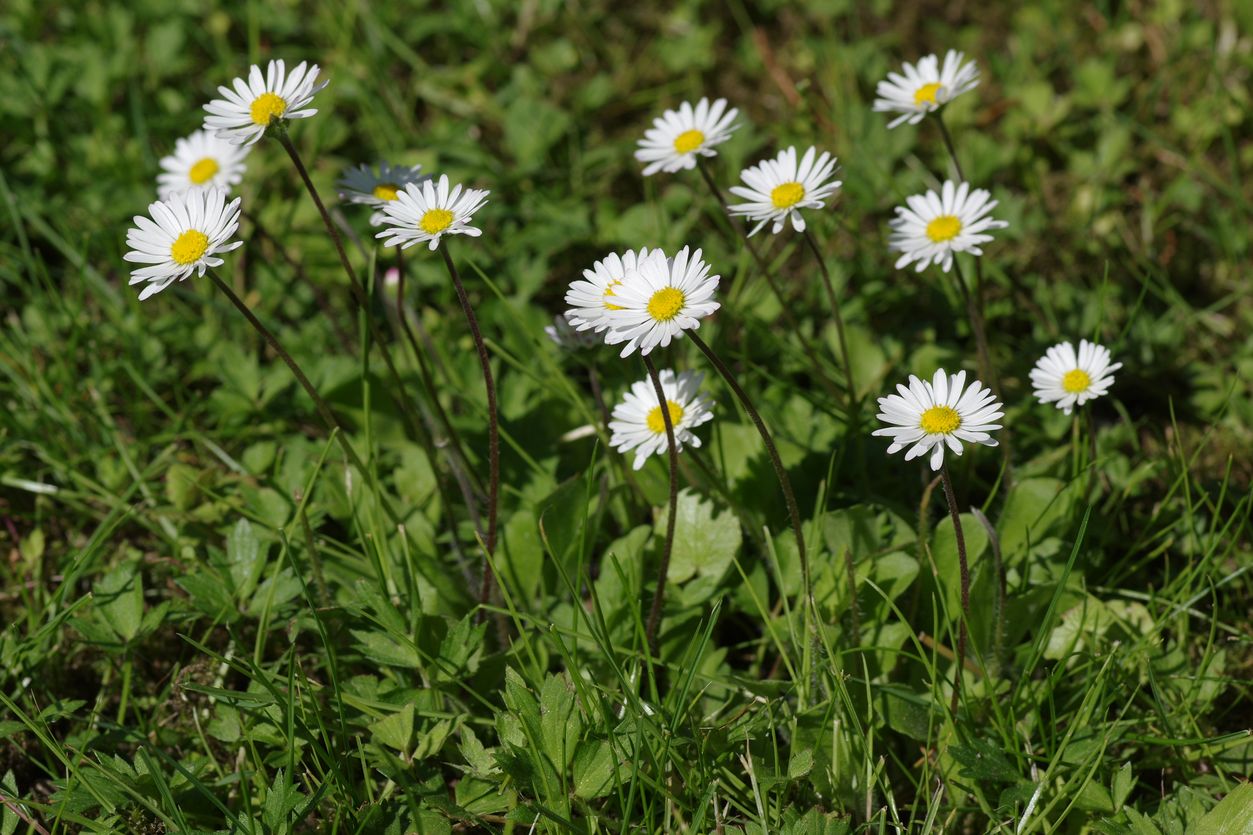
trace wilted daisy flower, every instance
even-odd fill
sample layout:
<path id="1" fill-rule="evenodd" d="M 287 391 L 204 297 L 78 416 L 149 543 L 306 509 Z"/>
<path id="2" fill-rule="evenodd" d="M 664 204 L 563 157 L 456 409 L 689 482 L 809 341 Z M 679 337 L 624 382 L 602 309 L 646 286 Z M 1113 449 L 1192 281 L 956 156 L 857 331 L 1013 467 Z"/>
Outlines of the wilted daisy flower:
<path id="1" fill-rule="evenodd" d="M 927 114 L 938 109 L 956 97 L 978 86 L 979 69 L 973 61 L 963 64 L 964 53 L 948 50 L 942 68 L 935 54 L 923 57 L 916 66 L 908 63 L 903 64 L 903 73 L 889 73 L 888 79 L 878 82 L 873 110 L 877 112 L 895 112 L 901 114 L 887 126 L 893 128 L 907 121 L 912 124 L 920 123 Z"/>
<path id="2" fill-rule="evenodd" d="M 248 148 L 239 146 L 218 138 L 212 133 L 198 129 L 188 137 L 177 140 L 173 153 L 159 160 L 163 171 L 158 177 L 157 191 L 159 199 L 164 200 L 177 193 L 192 189 L 218 187 L 228 190 L 241 181 L 245 166 L 243 161 L 248 153 Z"/>
<path id="3" fill-rule="evenodd" d="M 628 274 L 614 294 L 616 308 L 606 312 L 610 327 L 605 336 L 606 344 L 627 343 L 621 353 L 624 358 L 638 348 L 644 356 L 659 345 L 665 348 L 675 336 L 687 329 L 699 327 L 701 319 L 717 310 L 721 304 L 711 300 L 719 282 L 719 275 L 709 276 L 710 267 L 702 258 L 701 249 L 689 254 L 689 247 L 685 247 L 673 258 L 667 259 L 661 250 L 656 250 L 638 263 L 635 271 Z"/>
<path id="4" fill-rule="evenodd" d="M 320 67 L 302 62 L 288 75 L 283 60 L 270 60 L 263 78 L 259 65 L 252 65 L 247 80 L 236 78 L 232 87 L 220 86 L 217 90 L 222 97 L 203 106 L 206 113 L 204 128 L 235 144 L 252 144 L 259 140 L 273 122 L 313 116 L 318 110 L 307 107 L 315 94 L 323 89 L 329 82 L 316 83 Z"/>
<path id="5" fill-rule="evenodd" d="M 1003 417 L 1002 406 L 981 382 L 976 381 L 964 389 L 965 371 L 949 376 L 941 369 L 936 372 L 931 382 L 925 382 L 911 375 L 908 387 L 897 384 L 898 393 L 877 399 L 882 412 L 877 415 L 878 419 L 893 426 L 873 431 L 872 435 L 890 437 L 892 441 L 887 453 L 894 453 L 909 446 L 905 459 L 910 460 L 931 451 L 930 464 L 932 470 L 939 470 L 943 462 L 945 445 L 955 454 L 962 455 L 962 441 L 993 446 L 998 445 L 989 433 L 1002 427 L 991 422 Z"/>
<path id="6" fill-rule="evenodd" d="M 127 243 L 131 250 L 123 257 L 126 261 L 149 265 L 132 271 L 129 284 L 149 283 L 138 296 L 141 301 L 196 272 L 202 277 L 207 268 L 222 265 L 222 260 L 216 254 L 228 252 L 240 246 L 242 241 L 228 242 L 239 226 L 240 197 L 227 204 L 225 188 L 193 189 L 172 195 L 168 200 L 151 204 L 148 210 L 150 217 L 134 216 L 134 227 L 128 230 Z"/>
<path id="7" fill-rule="evenodd" d="M 836 171 L 836 159 L 825 151 L 818 155 L 816 148 L 811 146 L 797 163 L 797 152 L 794 146 L 780 152 L 776 158 L 743 170 L 741 176 L 746 186 L 732 186 L 730 192 L 750 202 L 729 206 L 730 212 L 737 216 L 744 216 L 758 222 L 749 235 L 756 234 L 768 221 L 773 221 L 772 233 L 779 234 L 789 216 L 795 231 L 804 232 L 805 222 L 800 209 L 821 209 L 842 184 L 839 180 L 828 181 Z"/>
<path id="8" fill-rule="evenodd" d="M 586 348 L 600 343 L 601 339 L 592 331 L 576 329 L 572 323 L 570 313 L 556 315 L 553 320 L 553 324 L 545 327 L 545 332 L 552 341 L 561 348 L 572 350 Z"/>
<path id="9" fill-rule="evenodd" d="M 648 163 L 643 172 L 645 177 L 660 171 L 669 173 L 696 167 L 696 155 L 711 157 L 716 155 L 712 148 L 728 139 L 735 128 L 734 121 L 739 111 L 735 108 L 726 111 L 726 100 L 719 98 L 711 104 L 707 98 L 701 98 L 694 109 L 689 102 L 682 103 L 679 110 L 666 110 L 662 116 L 654 120 L 654 127 L 646 130 L 644 138 L 639 141 L 635 156 L 637 160 Z"/>
<path id="10" fill-rule="evenodd" d="M 386 203 L 382 207 L 385 216 L 381 224 L 386 227 L 375 236 L 384 240 L 386 246 L 400 245 L 402 249 L 423 242 L 429 242 L 429 249 L 433 251 L 438 247 L 441 236 L 461 234 L 476 237 L 481 235 L 481 230 L 468 225 L 474 213 L 486 203 L 487 190 L 465 189 L 459 184 L 450 189 L 448 176 L 441 175 L 436 185 L 429 178 L 420 183 L 407 183 L 394 200 Z"/>
<path id="11" fill-rule="evenodd" d="M 1111 355 L 1105 347 L 1081 339 L 1077 355 L 1073 343 L 1065 342 L 1050 347 L 1030 373 L 1035 395 L 1041 403 L 1053 402 L 1069 416 L 1076 405 L 1081 406 L 1088 401 L 1106 394 L 1114 379 L 1113 372 L 1121 368 L 1121 363 L 1110 363 Z"/>
<path id="12" fill-rule="evenodd" d="M 631 389 L 614 409 L 609 427 L 612 433 L 611 446 L 623 453 L 635 450 L 634 470 L 641 469 L 649 456 L 667 452 L 668 446 L 664 415 L 651 379 L 646 378 L 633 384 Z M 691 430 L 712 419 L 713 402 L 699 392 L 704 374 L 687 370 L 676 377 L 672 370 L 660 370 L 659 376 L 674 432 L 676 447 L 680 452 L 685 444 L 700 448 L 702 442 Z"/>
<path id="13" fill-rule="evenodd" d="M 903 253 L 894 266 L 901 268 L 916 260 L 919 273 L 933 262 L 949 272 L 955 252 L 968 252 L 975 255 L 982 255 L 980 245 L 994 239 L 986 231 L 1007 227 L 1007 222 L 993 219 L 987 216 L 997 204 L 987 190 L 977 189 L 971 191 L 968 184 L 945 181 L 939 194 L 932 190 L 907 198 L 908 207 L 896 207 L 897 217 L 892 220 L 889 248 Z"/>
<path id="14" fill-rule="evenodd" d="M 386 204 L 396 200 L 400 191 L 410 183 L 416 184 L 431 179 L 430 175 L 421 175 L 421 166 L 394 166 L 380 161 L 378 171 L 364 164 L 348 169 L 338 183 L 340 198 L 346 202 L 367 205 L 381 210 L 373 213 L 368 221 L 376 227 L 383 222 L 385 216 L 381 209 Z"/>
<path id="15" fill-rule="evenodd" d="M 564 301 L 572 308 L 566 312 L 571 325 L 582 331 L 590 330 L 595 334 L 610 327 L 608 311 L 622 309 L 614 301 L 616 290 L 623 282 L 626 276 L 637 269 L 637 265 L 651 255 L 648 247 L 635 251 L 628 251 L 621 254 L 613 253 L 594 263 L 592 268 L 583 271 L 583 279 L 571 282 Z"/>

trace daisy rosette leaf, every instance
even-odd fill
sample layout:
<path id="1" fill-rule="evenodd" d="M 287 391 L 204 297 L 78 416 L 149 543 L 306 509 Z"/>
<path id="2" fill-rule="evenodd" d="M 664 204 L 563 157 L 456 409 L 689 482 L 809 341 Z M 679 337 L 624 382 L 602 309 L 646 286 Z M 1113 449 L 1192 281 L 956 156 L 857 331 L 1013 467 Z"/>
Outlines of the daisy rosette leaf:
<path id="1" fill-rule="evenodd" d="M 198 130 L 187 137 L 177 140 L 173 153 L 159 160 L 162 172 L 157 176 L 157 191 L 159 200 L 166 200 L 174 194 L 194 189 L 221 188 L 227 191 L 241 182 L 245 169 L 244 161 L 251 149 L 222 140 L 209 131 Z"/>
<path id="2" fill-rule="evenodd" d="M 916 64 L 904 63 L 901 73 L 891 72 L 886 79 L 877 84 L 873 111 L 901 114 L 887 125 L 892 129 L 903 123 L 918 124 L 930 113 L 937 110 L 958 96 L 975 88 L 979 82 L 979 70 L 974 61 L 965 62 L 963 53 L 950 49 L 946 54 L 942 66 L 935 54 L 925 56 Z"/>
<path id="3" fill-rule="evenodd" d="M 464 189 L 460 184 L 451 187 L 447 175 L 441 175 L 437 184 L 428 178 L 420 183 L 409 183 L 398 193 L 396 198 L 382 206 L 384 217 L 381 224 L 384 228 L 375 236 L 383 240 L 386 246 L 400 245 L 402 249 L 427 241 L 429 250 L 435 251 L 443 235 L 465 235 L 476 237 L 481 236 L 481 230 L 469 225 L 473 216 L 487 201 L 488 190 Z"/>
<path id="4" fill-rule="evenodd" d="M 318 113 L 316 109 L 308 107 L 315 95 L 327 86 L 328 80 L 318 81 L 319 67 L 302 61 L 289 74 L 282 59 L 269 61 L 263 76 L 260 65 L 251 66 L 247 79 L 235 78 L 230 87 L 221 86 L 217 89 L 221 97 L 205 105 L 204 129 L 232 143 L 250 145 L 261 139 L 272 125 L 280 125 L 288 120 L 306 118 Z"/>
<path id="5" fill-rule="evenodd" d="M 907 198 L 907 207 L 896 207 L 897 217 L 890 221 L 889 249 L 903 253 L 894 264 L 898 270 L 914 262 L 919 273 L 934 262 L 947 272 L 951 269 L 954 253 L 966 252 L 975 255 L 982 255 L 981 245 L 994 240 L 989 231 L 1007 227 L 1008 223 L 988 216 L 998 204 L 986 189 L 970 189 L 969 184 L 944 181 L 939 194 L 932 190 Z"/>
<path id="6" fill-rule="evenodd" d="M 378 210 L 371 214 L 369 221 L 372 226 L 380 226 L 385 217 L 382 207 L 396 200 L 403 189 L 410 184 L 419 184 L 432 178 L 421 173 L 421 166 L 396 166 L 380 161 L 377 170 L 367 165 L 362 164 L 346 170 L 338 185 L 340 199 L 349 203 L 369 206 Z"/>
<path id="7" fill-rule="evenodd" d="M 569 313 L 563 313 L 554 317 L 552 324 L 544 328 L 545 333 L 554 344 L 566 350 L 578 350 L 588 348 L 601 343 L 599 335 L 592 331 L 578 329 L 574 326 Z"/>
<path id="8" fill-rule="evenodd" d="M 739 111 L 735 108 L 727 109 L 727 100 L 719 98 L 711 103 L 707 98 L 701 98 L 694 108 L 689 102 L 684 102 L 678 110 L 666 110 L 662 116 L 655 119 L 652 126 L 638 143 L 634 158 L 646 164 L 642 175 L 650 176 L 660 171 L 670 173 L 695 168 L 698 156 L 712 157 L 716 155 L 714 148 L 728 139 L 737 126 L 735 120 Z"/>
<path id="9" fill-rule="evenodd" d="M 719 276 L 710 274 L 710 267 L 703 259 L 701 250 L 690 251 L 689 247 L 685 247 L 671 259 L 657 249 L 639 262 L 635 271 L 628 273 L 622 284 L 614 290 L 616 308 L 606 311 L 610 326 L 605 337 L 606 344 L 625 344 L 620 356 L 627 357 L 637 349 L 645 356 L 658 346 L 665 347 L 685 330 L 700 327 L 700 320 L 717 310 L 721 305 L 712 299 L 719 283 Z"/>
<path id="10" fill-rule="evenodd" d="M 745 186 L 731 186 L 730 192 L 748 202 L 729 206 L 732 215 L 745 217 L 757 222 L 749 235 L 755 234 L 768 222 L 773 222 L 772 233 L 779 234 L 789 218 L 796 232 L 804 232 L 806 225 L 801 209 L 822 209 L 843 183 L 832 178 L 837 169 L 837 159 L 827 152 L 820 153 L 812 146 L 798 159 L 796 147 L 790 147 L 780 152 L 775 159 L 767 160 L 740 172 Z"/>
<path id="11" fill-rule="evenodd" d="M 610 445 L 624 454 L 633 450 L 635 454 L 633 469 L 640 470 L 651 455 L 666 453 L 668 446 L 664 415 L 651 379 L 646 378 L 634 383 L 621 402 L 614 407 L 609 427 L 612 433 Z M 685 444 L 699 448 L 702 442 L 691 430 L 713 419 L 713 402 L 699 391 L 705 375 L 700 372 L 686 371 L 676 376 L 674 370 L 662 369 L 659 375 L 673 427 L 677 451 L 681 451 Z"/>
<path id="12" fill-rule="evenodd" d="M 1121 368 L 1121 363 L 1111 363 L 1111 354 L 1106 347 L 1081 339 L 1077 353 L 1072 342 L 1063 342 L 1049 348 L 1030 373 L 1035 396 L 1042 404 L 1053 403 L 1067 415 L 1076 407 L 1106 394 L 1114 381 L 1113 372 Z"/>
<path id="13" fill-rule="evenodd" d="M 220 266 L 223 262 L 217 255 L 239 248 L 243 241 L 230 241 L 238 230 L 241 198 L 236 198 L 228 204 L 226 190 L 219 188 L 190 190 L 172 195 L 168 200 L 151 204 L 148 209 L 149 217 L 134 216 L 134 227 L 128 230 L 126 261 L 146 265 L 132 271 L 129 285 L 146 284 L 138 296 L 141 301 L 163 290 L 175 281 L 185 279 L 193 273 L 203 276 L 207 268 Z"/>
<path id="14" fill-rule="evenodd" d="M 615 301 L 616 292 L 629 274 L 637 270 L 638 266 L 651 255 L 652 250 L 642 248 L 637 251 L 629 251 L 620 254 L 612 253 L 594 263 L 592 268 L 583 270 L 583 278 L 571 283 L 564 300 L 571 307 L 566 314 L 571 325 L 581 331 L 602 332 L 610 327 L 609 312 L 622 309 Z"/>
<path id="15" fill-rule="evenodd" d="M 950 375 L 940 368 L 929 383 L 911 375 L 908 386 L 897 384 L 898 393 L 877 399 L 881 410 L 876 418 L 891 426 L 876 430 L 871 434 L 891 438 L 892 442 L 887 451 L 890 455 L 908 447 L 905 459 L 911 460 L 929 452 L 932 471 L 942 467 L 946 446 L 953 454 L 962 455 L 963 442 L 994 446 L 998 443 L 990 434 L 1002 427 L 994 422 L 1003 416 L 1002 406 L 991 392 L 979 380 L 965 387 L 966 371 Z"/>

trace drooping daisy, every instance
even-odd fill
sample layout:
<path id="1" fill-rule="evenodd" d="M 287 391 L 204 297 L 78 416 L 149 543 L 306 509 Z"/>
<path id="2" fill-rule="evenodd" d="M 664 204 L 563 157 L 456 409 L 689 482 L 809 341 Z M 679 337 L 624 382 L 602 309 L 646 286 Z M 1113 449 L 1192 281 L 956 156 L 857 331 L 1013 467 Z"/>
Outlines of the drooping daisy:
<path id="1" fill-rule="evenodd" d="M 873 431 L 872 435 L 890 437 L 892 442 L 888 449 L 889 455 L 910 446 L 904 459 L 909 460 L 930 452 L 930 467 L 938 471 L 942 465 L 946 445 L 955 455 L 962 455 L 962 441 L 990 446 L 998 445 L 989 433 L 1002 427 L 992 422 L 1003 416 L 1002 406 L 991 392 L 978 380 L 965 389 L 965 371 L 950 376 L 940 369 L 929 383 L 911 375 L 908 387 L 898 384 L 896 394 L 877 399 L 881 410 L 877 418 L 892 426 Z"/>
<path id="2" fill-rule="evenodd" d="M 593 264 L 592 268 L 583 271 L 583 279 L 571 283 L 564 300 L 572 308 L 566 312 L 571 325 L 582 331 L 601 332 L 610 326 L 608 311 L 622 309 L 614 301 L 616 290 L 623 282 L 626 276 L 636 270 L 638 264 L 649 257 L 651 251 L 647 247 L 636 251 L 628 251 L 620 254 L 612 253 Z"/>
<path id="3" fill-rule="evenodd" d="M 555 315 L 551 325 L 545 327 L 545 332 L 552 342 L 563 349 L 572 350 L 587 348 L 600 343 L 602 339 L 593 331 L 575 329 L 569 313 Z"/>
<path id="4" fill-rule="evenodd" d="M 610 326 L 604 337 L 607 344 L 627 343 L 620 354 L 625 358 L 638 348 L 644 356 L 657 346 L 667 347 L 671 340 L 689 328 L 699 328 L 701 319 L 718 309 L 721 305 L 712 299 L 719 282 L 719 275 L 709 275 L 710 267 L 702 258 L 702 251 L 689 252 L 689 247 L 684 247 L 675 257 L 668 259 L 661 250 L 655 250 L 637 264 L 637 269 L 627 275 L 623 283 L 614 290 L 617 308 L 605 312 Z"/>
<path id="5" fill-rule="evenodd" d="M 160 166 L 164 171 L 158 175 L 157 191 L 159 199 L 166 200 L 173 194 L 193 189 L 218 187 L 227 190 L 241 182 L 245 167 L 244 160 L 250 150 L 220 139 L 209 131 L 197 130 L 189 136 L 176 141 L 174 152 L 160 160 Z"/>
<path id="6" fill-rule="evenodd" d="M 979 81 L 979 69 L 973 61 L 963 64 L 964 53 L 948 50 L 941 68 L 937 55 L 924 56 L 916 65 L 903 64 L 903 73 L 889 73 L 888 79 L 878 82 L 873 110 L 877 112 L 892 112 L 902 114 L 887 125 L 892 129 L 906 121 L 917 125 L 929 113 L 938 109 L 953 99 L 977 86 Z"/>
<path id="7" fill-rule="evenodd" d="M 227 205 L 225 188 L 193 189 L 173 194 L 168 200 L 151 204 L 148 209 L 149 217 L 134 216 L 134 227 L 128 230 L 127 243 L 131 250 L 123 256 L 126 261 L 148 265 L 132 270 L 129 285 L 148 282 L 138 296 L 141 301 L 163 290 L 176 280 L 181 280 L 196 272 L 202 277 L 207 268 L 221 265 L 223 261 L 215 255 L 233 250 L 241 245 L 242 241 L 229 242 L 239 226 L 241 198 L 236 198 Z"/>
<path id="8" fill-rule="evenodd" d="M 634 470 L 640 470 L 651 455 L 667 453 L 668 445 L 664 416 L 651 379 L 646 378 L 633 384 L 620 403 L 615 406 L 609 426 L 612 433 L 610 445 L 621 452 L 635 451 Z M 680 452 L 685 444 L 699 448 L 702 442 L 691 430 L 712 419 L 713 402 L 699 392 L 704 376 L 702 372 L 686 371 L 677 376 L 671 369 L 660 370 L 659 376 L 674 432 L 676 447 Z"/>
<path id="9" fill-rule="evenodd" d="M 747 217 L 758 223 L 749 234 L 754 235 L 768 222 L 773 221 L 773 233 L 778 234 L 783 228 L 788 217 L 797 233 L 805 231 L 805 222 L 800 209 L 821 209 L 843 183 L 837 180 L 828 181 L 836 171 L 837 159 L 824 151 L 820 156 L 812 145 L 797 162 L 797 152 L 794 146 L 780 152 L 776 158 L 743 170 L 741 176 L 746 186 L 731 186 L 730 192 L 750 202 L 729 206 L 732 215 Z"/>
<path id="10" fill-rule="evenodd" d="M 710 157 L 715 156 L 714 146 L 727 140 L 735 128 L 734 122 L 738 114 L 737 108 L 726 109 L 727 100 L 719 98 L 711 104 L 706 98 L 701 98 L 694 108 L 689 102 L 682 103 L 678 111 L 668 110 L 653 122 L 654 126 L 646 131 L 635 152 L 636 159 L 647 164 L 643 172 L 646 177 L 660 171 L 670 173 L 695 167 L 698 155 Z"/>
<path id="11" fill-rule="evenodd" d="M 448 176 L 441 175 L 437 184 L 428 178 L 420 183 L 407 183 L 394 200 L 381 206 L 385 216 L 381 223 L 385 228 L 375 236 L 383 240 L 386 246 L 400 245 L 402 249 L 423 242 L 429 242 L 429 249 L 433 251 L 437 248 L 443 235 L 466 235 L 476 237 L 481 235 L 481 230 L 468 225 L 474 213 L 486 203 L 487 190 L 465 189 L 459 184 L 450 189 Z"/>
<path id="12" fill-rule="evenodd" d="M 235 78 L 231 87 L 221 86 L 217 90 L 222 97 L 203 106 L 206 113 L 204 129 L 235 144 L 253 144 L 263 136 L 269 126 L 275 122 L 310 117 L 318 111 L 307 107 L 315 94 L 327 86 L 328 81 L 316 82 L 320 67 L 301 61 L 289 75 L 282 59 L 269 61 L 263 78 L 259 65 L 252 65 L 246 83 L 243 78 Z"/>
<path id="13" fill-rule="evenodd" d="M 416 184 L 431 179 L 430 175 L 422 175 L 420 166 L 394 166 L 386 162 L 380 162 L 377 172 L 368 165 L 362 164 L 348 169 L 338 183 L 340 198 L 346 202 L 371 206 L 379 210 L 374 212 L 369 219 L 371 225 L 380 226 L 386 216 L 381 210 L 384 205 L 396 200 L 401 190 L 410 183 Z"/>
<path id="14" fill-rule="evenodd" d="M 968 252 L 974 255 L 983 254 L 980 245 L 994 239 L 987 231 L 1007 227 L 1008 223 L 987 216 L 998 203 L 985 189 L 970 190 L 968 183 L 944 182 L 940 195 L 933 190 L 906 198 L 908 207 L 896 207 L 897 217 L 890 222 L 889 248 L 903 253 L 895 264 L 898 269 L 916 261 L 919 273 L 932 263 L 938 264 L 946 273 L 950 270 L 955 252 Z"/>
<path id="15" fill-rule="evenodd" d="M 1073 343 L 1065 342 L 1050 347 L 1029 374 L 1035 395 L 1041 403 L 1053 402 L 1068 416 L 1072 409 L 1107 393 L 1114 380 L 1113 372 L 1121 368 L 1121 363 L 1110 363 L 1111 356 L 1109 350 L 1097 344 L 1081 339 L 1077 355 Z"/>

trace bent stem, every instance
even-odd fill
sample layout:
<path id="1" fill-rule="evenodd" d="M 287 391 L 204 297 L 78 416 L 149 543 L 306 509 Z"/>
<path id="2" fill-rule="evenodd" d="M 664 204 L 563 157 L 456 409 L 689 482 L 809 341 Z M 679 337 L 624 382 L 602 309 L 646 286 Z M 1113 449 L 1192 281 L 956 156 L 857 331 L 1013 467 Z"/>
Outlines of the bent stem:
<path id="1" fill-rule="evenodd" d="M 846 391 L 848 398 L 848 409 L 856 421 L 857 402 L 856 387 L 854 381 L 851 360 L 840 303 L 835 291 L 828 268 L 822 253 L 808 226 L 802 234 L 817 261 L 835 321 L 846 381 Z"/>
<path id="2" fill-rule="evenodd" d="M 646 638 L 650 658 L 658 658 L 658 633 L 669 566 L 676 526 L 678 482 L 678 452 L 669 405 L 657 371 L 651 359 L 645 355 L 641 356 L 657 396 L 667 438 L 669 466 L 669 488 L 668 511 L 665 540 L 654 592 L 646 625 Z"/>
<path id="3" fill-rule="evenodd" d="M 943 462 L 941 468 L 941 476 L 946 501 L 953 524 L 959 564 L 961 613 L 959 621 L 959 629 L 955 660 L 955 675 L 950 707 L 950 712 L 955 716 L 957 711 L 961 689 L 967 642 L 967 622 L 969 615 L 969 588 L 970 582 L 965 541 L 954 491 L 947 463 Z"/>

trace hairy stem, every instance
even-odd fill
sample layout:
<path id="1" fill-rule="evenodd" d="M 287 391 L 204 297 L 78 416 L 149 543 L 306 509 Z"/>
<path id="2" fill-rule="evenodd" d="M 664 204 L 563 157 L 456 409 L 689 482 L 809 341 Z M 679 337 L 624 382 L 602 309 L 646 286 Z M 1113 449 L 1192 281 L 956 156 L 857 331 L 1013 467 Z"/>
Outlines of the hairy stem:
<path id="1" fill-rule="evenodd" d="M 654 592 L 646 624 L 646 638 L 651 658 L 658 658 L 658 629 L 661 618 L 665 590 L 676 525 L 678 484 L 678 451 L 668 402 L 656 368 L 648 356 L 641 355 L 657 396 L 668 442 L 669 474 L 669 487 L 668 510 L 665 539 Z"/>
<path id="2" fill-rule="evenodd" d="M 807 227 L 802 236 L 805 240 L 817 261 L 835 321 L 845 375 L 849 414 L 857 412 L 857 397 L 851 362 L 851 354 L 849 350 L 839 299 L 835 291 L 825 259 L 814 237 Z"/>
<path id="3" fill-rule="evenodd" d="M 970 581 L 966 547 L 957 503 L 947 463 L 941 465 L 941 475 L 946 501 L 953 524 L 959 564 L 961 613 L 959 620 L 959 630 L 955 661 L 955 676 L 950 707 L 951 712 L 955 717 L 957 710 L 960 696 L 967 641 L 967 622 L 969 615 L 969 591 Z"/>

